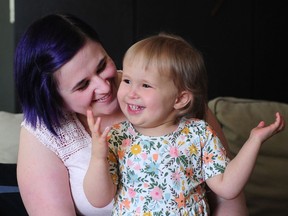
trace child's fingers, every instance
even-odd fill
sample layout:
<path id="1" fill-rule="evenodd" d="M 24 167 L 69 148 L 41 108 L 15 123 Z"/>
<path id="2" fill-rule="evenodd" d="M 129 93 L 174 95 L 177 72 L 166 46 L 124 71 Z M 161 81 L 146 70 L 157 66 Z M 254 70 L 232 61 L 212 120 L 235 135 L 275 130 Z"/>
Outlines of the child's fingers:
<path id="1" fill-rule="evenodd" d="M 107 136 L 111 128 L 112 127 L 106 127 L 102 135 L 103 138 L 104 136 L 105 140 Z"/>
<path id="2" fill-rule="evenodd" d="M 285 121 L 282 115 L 278 112 L 276 114 L 276 118 L 275 123 L 276 121 L 278 125 L 277 130 L 277 132 L 279 132 L 283 130 L 284 130 L 285 126 Z"/>
<path id="3" fill-rule="evenodd" d="M 257 124 L 257 128 L 263 128 L 265 126 L 265 122 L 264 121 L 260 121 L 258 125 Z"/>
<path id="4" fill-rule="evenodd" d="M 94 119 L 93 113 L 91 109 L 88 109 L 87 112 L 87 120 L 89 128 L 93 136 L 94 135 L 99 136 L 100 132 L 101 118 L 99 117 L 98 116 L 95 123 L 95 117 Z"/>
<path id="5" fill-rule="evenodd" d="M 87 120 L 90 131 L 92 131 L 94 124 L 94 117 L 91 109 L 88 109 L 86 113 L 87 117 Z"/>
<path id="6" fill-rule="evenodd" d="M 285 127 L 285 123 L 284 119 L 278 111 L 275 115 L 276 117 L 274 123 L 273 123 L 269 126 L 272 130 L 273 129 L 272 135 L 276 134 L 282 131 L 282 129 L 283 131 Z"/>

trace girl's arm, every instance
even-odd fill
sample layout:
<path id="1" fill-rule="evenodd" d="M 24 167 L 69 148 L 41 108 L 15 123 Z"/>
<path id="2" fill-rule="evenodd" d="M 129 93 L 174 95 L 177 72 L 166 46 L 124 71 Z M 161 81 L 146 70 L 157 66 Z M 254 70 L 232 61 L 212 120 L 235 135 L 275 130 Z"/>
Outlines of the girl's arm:
<path id="1" fill-rule="evenodd" d="M 26 209 L 30 216 L 39 215 L 47 216 L 56 215 L 71 216 L 76 215 L 70 188 L 68 173 L 66 168 L 62 162 L 58 157 L 35 138 L 36 137 L 22 127 L 20 134 L 20 138 L 17 167 L 17 177 L 21 196 Z"/>
<path id="2" fill-rule="evenodd" d="M 109 172 L 109 164 L 107 159 L 108 151 L 108 146 L 106 140 L 107 135 L 110 129 L 111 128 L 106 128 L 102 134 L 100 131 L 100 127 L 101 119 L 98 117 L 95 124 L 93 115 L 91 110 L 87 110 L 87 117 L 89 128 L 91 132 L 92 138 L 92 149 L 91 158 L 88 169 L 84 178 L 84 191 L 87 198 L 90 203 L 94 206 L 99 208 L 107 206 L 111 202 L 115 195 L 116 191 L 116 186 L 113 182 L 111 176 Z"/>
<path id="3" fill-rule="evenodd" d="M 212 191 L 206 194 L 208 195 L 208 200 L 211 212 L 213 216 L 221 216 L 225 215 L 234 216 L 248 216 L 248 209 L 247 209 L 245 197 L 243 192 L 241 192 L 238 196 L 233 199 L 224 199 L 219 196 Z M 215 116 L 209 108 L 208 107 L 206 114 L 207 117 L 206 120 L 209 124 L 216 132 L 222 144 L 225 148 L 228 156 L 231 160 L 232 158 L 231 153 L 230 153 L 227 141 L 219 123 L 218 122 Z"/>
<path id="4" fill-rule="evenodd" d="M 284 129 L 285 125 L 283 117 L 278 113 L 276 113 L 276 121 L 268 126 L 265 126 L 265 124 L 262 120 L 258 125 L 258 126 L 251 131 L 249 138 L 238 153 L 236 157 L 230 162 L 226 168 L 224 173 L 211 178 L 207 180 L 207 184 L 214 192 L 222 197 L 227 199 L 231 199 L 237 196 L 241 192 L 248 180 L 254 167 L 258 153 L 263 142 L 272 136 Z"/>

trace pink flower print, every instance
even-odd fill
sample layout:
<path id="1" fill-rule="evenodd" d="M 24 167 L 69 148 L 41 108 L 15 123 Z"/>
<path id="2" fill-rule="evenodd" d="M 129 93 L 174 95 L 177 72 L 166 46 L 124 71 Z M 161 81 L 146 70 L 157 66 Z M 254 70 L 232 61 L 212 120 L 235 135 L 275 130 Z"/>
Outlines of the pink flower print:
<path id="1" fill-rule="evenodd" d="M 179 154 L 178 149 L 177 147 L 171 147 L 170 150 L 170 156 L 174 158 L 178 157 Z"/>
<path id="2" fill-rule="evenodd" d="M 134 165 L 133 161 L 131 159 L 127 159 L 127 165 L 130 167 Z"/>
<path id="3" fill-rule="evenodd" d="M 133 128 L 129 127 L 128 130 L 128 131 L 131 135 L 135 136 L 136 134 Z"/>
<path id="4" fill-rule="evenodd" d="M 129 188 L 128 191 L 129 196 L 132 198 L 134 198 L 136 194 L 136 193 L 133 188 Z"/>
<path id="5" fill-rule="evenodd" d="M 180 140 L 184 141 L 186 139 L 186 135 L 181 135 L 179 136 Z"/>
<path id="6" fill-rule="evenodd" d="M 172 180 L 176 181 L 176 182 L 180 181 L 180 176 L 181 178 L 179 171 L 175 171 L 175 172 L 171 174 Z"/>
<path id="7" fill-rule="evenodd" d="M 123 140 L 121 145 L 123 146 L 121 147 L 126 147 L 130 145 L 131 141 L 130 139 L 125 139 Z"/>
<path id="8" fill-rule="evenodd" d="M 141 156 L 143 160 L 146 160 L 147 158 L 147 154 L 145 153 L 141 153 Z"/>
<path id="9" fill-rule="evenodd" d="M 152 198 L 153 199 L 157 201 L 160 201 L 158 200 L 162 199 L 162 195 L 163 191 L 158 187 L 157 187 L 153 188 L 153 189 L 150 193 L 150 194 Z"/>
<path id="10" fill-rule="evenodd" d="M 149 184 L 145 182 L 144 181 L 143 186 L 144 188 L 148 188 L 149 186 Z"/>
<path id="11" fill-rule="evenodd" d="M 140 164 L 136 164 L 134 167 L 135 170 L 140 170 L 141 169 L 141 165 Z"/>

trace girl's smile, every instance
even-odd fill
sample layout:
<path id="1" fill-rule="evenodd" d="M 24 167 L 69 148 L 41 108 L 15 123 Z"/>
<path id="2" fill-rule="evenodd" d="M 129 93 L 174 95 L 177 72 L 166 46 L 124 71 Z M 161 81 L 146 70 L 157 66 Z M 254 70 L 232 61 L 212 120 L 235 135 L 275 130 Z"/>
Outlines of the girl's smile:
<path id="1" fill-rule="evenodd" d="M 142 67 L 141 62 L 128 64 L 124 61 L 123 66 L 123 71 L 122 80 L 119 87 L 118 94 L 118 100 L 121 108 L 124 114 L 137 130 L 142 133 L 165 134 L 175 129 L 175 119 L 178 112 L 174 107 L 176 101 L 178 96 L 178 90 L 170 77 L 159 73 L 155 67 L 151 66 L 147 68 Z"/>

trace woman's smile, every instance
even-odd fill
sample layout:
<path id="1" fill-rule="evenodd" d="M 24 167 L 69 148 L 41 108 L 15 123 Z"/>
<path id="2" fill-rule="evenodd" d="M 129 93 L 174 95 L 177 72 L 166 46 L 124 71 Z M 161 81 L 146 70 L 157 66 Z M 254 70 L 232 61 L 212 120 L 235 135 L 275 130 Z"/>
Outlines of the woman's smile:
<path id="1" fill-rule="evenodd" d="M 95 100 L 94 101 L 94 102 L 99 103 L 99 102 L 102 103 L 110 102 L 112 97 L 112 93 L 110 91 L 109 93 L 100 98 L 99 98 Z"/>

